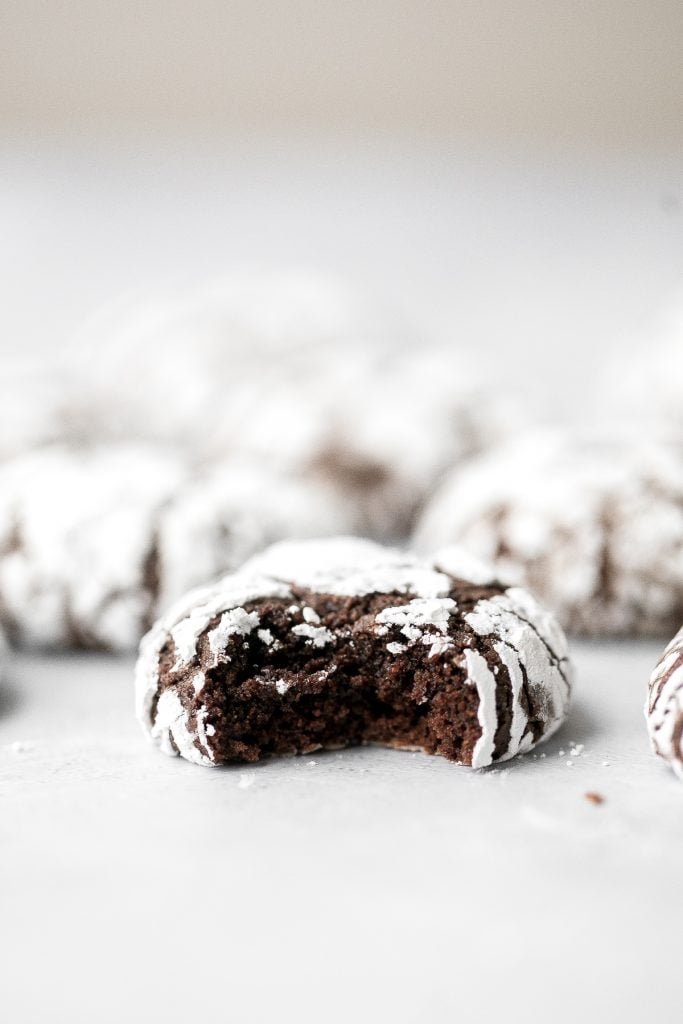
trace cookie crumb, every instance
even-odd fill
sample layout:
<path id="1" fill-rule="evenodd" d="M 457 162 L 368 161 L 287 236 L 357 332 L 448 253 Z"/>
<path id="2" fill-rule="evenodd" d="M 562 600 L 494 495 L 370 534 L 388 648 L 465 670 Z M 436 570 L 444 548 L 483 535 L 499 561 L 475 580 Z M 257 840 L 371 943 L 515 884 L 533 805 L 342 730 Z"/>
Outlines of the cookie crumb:
<path id="1" fill-rule="evenodd" d="M 586 800 L 597 806 L 602 804 L 605 802 L 605 798 L 599 793 L 590 791 L 584 794 Z"/>
<path id="2" fill-rule="evenodd" d="M 10 750 L 14 753 L 22 753 L 30 751 L 32 748 L 32 744 L 26 741 L 14 741 L 10 746 Z"/>

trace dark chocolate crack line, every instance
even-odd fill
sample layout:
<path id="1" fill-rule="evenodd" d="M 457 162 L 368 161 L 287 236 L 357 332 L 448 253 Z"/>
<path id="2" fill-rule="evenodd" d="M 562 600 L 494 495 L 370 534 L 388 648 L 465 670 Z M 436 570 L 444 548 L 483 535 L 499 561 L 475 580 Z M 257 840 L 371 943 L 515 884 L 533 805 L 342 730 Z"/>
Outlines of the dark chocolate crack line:
<path id="1" fill-rule="evenodd" d="M 535 433 L 523 435 L 456 468 L 440 484 L 426 503 L 412 541 L 415 550 L 430 552 L 446 544 L 458 543 L 493 565 L 498 577 L 528 588 L 556 613 L 563 627 L 573 632 L 596 636 L 671 635 L 683 620 L 683 579 L 677 565 L 683 541 L 683 454 L 679 444 L 658 436 L 618 437 L 596 434 Z"/>
<path id="2" fill-rule="evenodd" d="M 179 453 L 142 445 L 115 443 L 79 448 L 57 445 L 18 456 L 0 465 L 0 622 L 18 645 L 45 647 L 83 647 L 117 651 L 134 649 L 162 609 L 191 587 L 227 573 L 275 540 L 352 532 L 358 527 L 352 510 L 347 511 L 329 490 L 307 480 L 287 479 L 270 466 L 251 464 L 235 456 L 208 467 L 189 468 Z"/>
<path id="3" fill-rule="evenodd" d="M 437 753 L 458 763 L 480 768 L 528 750 L 554 733 L 566 716 L 572 676 L 565 637 L 555 620 L 522 588 L 501 586 L 489 572 L 458 548 L 445 549 L 434 559 L 421 559 L 362 540 L 338 538 L 324 541 L 293 541 L 276 544 L 215 584 L 189 592 L 144 637 L 136 670 L 137 715 L 148 737 L 165 752 L 208 766 L 366 743 Z"/>
<path id="4" fill-rule="evenodd" d="M 679 777 L 683 780 L 683 629 L 681 629 L 666 648 L 650 679 L 648 699 L 645 708 L 646 721 L 652 747 L 656 754 L 668 761 Z"/>

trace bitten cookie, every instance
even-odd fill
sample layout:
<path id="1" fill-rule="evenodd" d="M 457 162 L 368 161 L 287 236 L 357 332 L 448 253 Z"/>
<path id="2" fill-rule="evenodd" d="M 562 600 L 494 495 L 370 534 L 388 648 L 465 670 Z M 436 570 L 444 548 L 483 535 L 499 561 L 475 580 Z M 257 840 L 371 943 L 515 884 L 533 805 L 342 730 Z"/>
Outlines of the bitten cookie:
<path id="1" fill-rule="evenodd" d="M 683 629 L 681 629 L 669 644 L 657 665 L 650 679 L 648 699 L 645 708 L 647 726 L 653 751 L 668 762 L 679 777 L 683 780 Z"/>
<path id="2" fill-rule="evenodd" d="M 16 458 L 0 467 L 0 615 L 11 639 L 21 644 L 44 646 L 76 646 L 117 650 L 133 648 L 154 617 L 158 575 L 156 531 L 158 513 L 185 477 L 184 469 L 174 458 L 146 448 L 128 445 L 79 451 L 56 446 Z"/>
<path id="3" fill-rule="evenodd" d="M 502 578 L 530 588 L 558 617 L 565 629 L 594 636 L 673 633 L 683 619 L 683 451 L 677 446 L 654 440 L 585 438 L 544 434 L 515 441 L 475 460 L 451 474 L 426 507 L 413 539 L 416 550 L 433 550 L 447 543 L 458 543 L 495 566 Z"/>
<path id="4" fill-rule="evenodd" d="M 277 544 L 213 586 L 193 591 L 174 606 L 143 639 L 136 671 L 136 712 L 147 736 L 165 752 L 206 766 L 255 761 L 272 754 L 292 754 L 365 743 L 437 753 L 460 764 L 481 768 L 527 750 L 556 731 L 567 712 L 571 672 L 564 635 L 553 619 L 524 590 L 503 587 L 461 551 L 451 549 L 426 562 L 363 540 L 341 539 Z"/>

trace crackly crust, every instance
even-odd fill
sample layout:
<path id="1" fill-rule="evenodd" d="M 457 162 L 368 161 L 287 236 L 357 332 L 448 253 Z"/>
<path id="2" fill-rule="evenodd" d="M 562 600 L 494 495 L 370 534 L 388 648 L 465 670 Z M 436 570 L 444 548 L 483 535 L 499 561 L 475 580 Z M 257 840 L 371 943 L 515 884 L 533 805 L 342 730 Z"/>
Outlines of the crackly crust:
<path id="1" fill-rule="evenodd" d="M 683 627 L 668 645 L 651 676 L 645 710 L 647 726 L 653 751 L 668 762 L 680 778 L 683 779 Z"/>
<path id="2" fill-rule="evenodd" d="M 683 545 L 683 452 L 675 445 L 658 438 L 547 435 L 526 436 L 472 462 L 449 477 L 430 501 L 415 532 L 414 547 L 426 552 L 447 543 L 460 543 L 494 565 L 501 576 L 531 589 L 554 612 L 567 630 L 590 635 L 670 635 L 683 619 L 683 578 L 680 555 Z"/>
<path id="3" fill-rule="evenodd" d="M 191 471 L 177 454 L 160 448 L 128 444 L 111 444 L 86 447 L 55 445 L 16 457 L 0 466 L 0 619 L 17 643 L 30 646 L 99 648 L 110 650 L 132 650 L 158 614 L 158 610 L 194 586 L 233 570 L 252 554 L 278 538 L 328 535 L 342 530 L 352 532 L 356 525 L 353 509 L 340 503 L 329 490 L 306 479 L 287 479 L 270 467 L 233 459 Z"/>
<path id="4" fill-rule="evenodd" d="M 42 646 L 74 646 L 130 650 L 154 617 L 159 574 L 156 528 L 158 512 L 183 480 L 186 472 L 175 457 L 142 446 L 123 445 L 89 449 L 54 446 L 23 455 L 0 466 L 0 614 L 12 638 L 19 643 Z"/>
<path id="5" fill-rule="evenodd" d="M 136 671 L 137 714 L 148 736 L 163 750 L 205 766 L 362 742 L 422 749 L 480 768 L 528 749 L 557 730 L 566 713 L 571 673 L 564 636 L 554 620 L 523 590 L 505 587 L 454 548 L 427 562 L 362 540 L 343 539 L 278 544 L 214 586 L 191 592 L 158 622 L 143 641 Z"/>

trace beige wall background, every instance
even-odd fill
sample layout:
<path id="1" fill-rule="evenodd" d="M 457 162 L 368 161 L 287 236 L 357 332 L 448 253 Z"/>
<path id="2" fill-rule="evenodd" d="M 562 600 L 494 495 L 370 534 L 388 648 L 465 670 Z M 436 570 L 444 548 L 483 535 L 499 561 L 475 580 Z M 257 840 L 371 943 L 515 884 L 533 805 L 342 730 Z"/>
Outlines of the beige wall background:
<path id="1" fill-rule="evenodd" d="M 683 3 L 679 0 L 460 0 L 456 2 L 383 0 L 105 0 L 0 0 L 0 131 L 45 134 L 143 128 L 147 131 L 204 128 L 223 132 L 276 131 L 403 133 L 456 137 L 538 139 L 601 147 L 678 147 L 683 141 Z"/>

